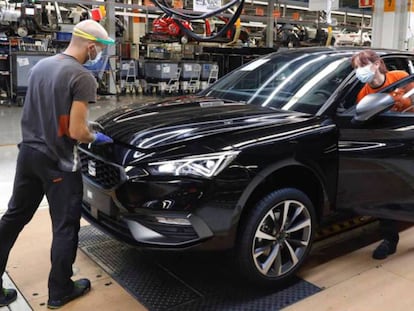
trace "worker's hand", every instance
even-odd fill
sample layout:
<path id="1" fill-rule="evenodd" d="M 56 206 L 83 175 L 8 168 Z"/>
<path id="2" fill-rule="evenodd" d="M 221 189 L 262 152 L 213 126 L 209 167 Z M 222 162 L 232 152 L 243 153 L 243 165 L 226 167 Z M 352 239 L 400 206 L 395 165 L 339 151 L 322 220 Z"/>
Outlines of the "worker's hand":
<path id="1" fill-rule="evenodd" d="M 392 111 L 396 111 L 401 112 L 405 111 L 411 107 L 412 105 L 411 99 L 408 97 L 404 97 L 402 96 L 406 93 L 404 91 L 398 88 L 391 93 L 391 95 L 394 99 L 394 105 L 391 109 Z"/>
<path id="2" fill-rule="evenodd" d="M 91 144 L 98 145 L 113 143 L 113 139 L 110 137 L 100 132 L 95 132 L 97 133 L 94 133 L 95 138 L 91 143 Z"/>

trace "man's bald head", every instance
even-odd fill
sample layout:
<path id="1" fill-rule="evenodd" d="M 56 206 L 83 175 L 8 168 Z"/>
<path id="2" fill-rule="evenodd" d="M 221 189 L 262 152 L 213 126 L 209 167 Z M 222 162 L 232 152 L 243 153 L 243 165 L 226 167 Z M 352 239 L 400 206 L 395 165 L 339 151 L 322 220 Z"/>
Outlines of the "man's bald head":
<path id="1" fill-rule="evenodd" d="M 89 19 L 87 20 L 82 21 L 75 26 L 75 30 L 76 29 L 82 30 L 81 31 L 91 35 L 96 38 L 107 40 L 110 39 L 107 32 L 103 26 L 97 22 Z"/>
<path id="2" fill-rule="evenodd" d="M 109 44 L 114 44 L 114 40 L 109 37 L 107 32 L 103 26 L 97 22 L 93 20 L 88 19 L 76 24 L 73 30 L 72 37 L 68 48 L 63 52 L 74 57 L 81 63 L 85 63 L 89 59 L 94 59 L 98 53 L 97 47 L 101 51 Z"/>

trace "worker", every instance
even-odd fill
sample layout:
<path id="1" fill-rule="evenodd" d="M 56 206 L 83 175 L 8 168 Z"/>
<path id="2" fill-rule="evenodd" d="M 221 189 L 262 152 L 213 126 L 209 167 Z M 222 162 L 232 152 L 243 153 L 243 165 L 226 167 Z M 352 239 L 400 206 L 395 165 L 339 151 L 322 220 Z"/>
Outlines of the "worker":
<path id="1" fill-rule="evenodd" d="M 45 194 L 48 201 L 52 225 L 51 266 L 48 282 L 48 308 L 57 309 L 74 299 L 84 295 L 90 290 L 91 286 L 89 279 L 72 280 L 72 266 L 76 257 L 81 214 L 81 205 L 83 192 L 79 158 L 77 150 L 77 143 L 105 144 L 113 142 L 112 138 L 101 133 L 91 131 L 88 126 L 88 104 L 96 102 L 96 80 L 83 64 L 89 61 L 97 61 L 106 46 L 115 42 L 109 37 L 106 30 L 98 23 L 92 20 L 85 20 L 75 25 L 69 45 L 63 52 L 39 61 L 30 71 L 28 78 L 28 86 L 21 118 L 22 139 L 19 148 L 13 191 L 7 210 L 0 220 L 0 277 L 4 273 L 10 251 L 23 227 L 31 220 Z M 0 278 L 0 307 L 10 305 L 17 297 L 15 289 L 5 289 Z"/>
<path id="2" fill-rule="evenodd" d="M 390 85 L 408 76 L 407 72 L 399 70 L 388 71 L 383 60 L 379 56 L 377 53 L 369 49 L 366 49 L 354 55 L 351 60 L 353 68 L 355 68 L 356 76 L 361 82 L 365 84 L 357 96 L 357 103 L 366 95 L 378 92 Z M 397 223 L 396 221 L 388 219 L 380 219 L 380 232 L 383 240 L 374 251 L 372 255 L 373 259 L 385 259 L 387 256 L 395 253 L 399 239 L 399 235 Z M 391 94 L 394 98 L 395 102 L 391 110 L 396 111 L 405 111 L 412 106 L 410 98 L 404 98 L 397 88 Z"/>

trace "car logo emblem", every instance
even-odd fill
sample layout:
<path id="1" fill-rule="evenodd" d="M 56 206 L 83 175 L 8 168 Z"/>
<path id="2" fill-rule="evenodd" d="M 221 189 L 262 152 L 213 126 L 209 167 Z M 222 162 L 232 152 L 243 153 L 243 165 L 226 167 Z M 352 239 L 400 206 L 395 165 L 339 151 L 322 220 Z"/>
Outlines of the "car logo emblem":
<path id="1" fill-rule="evenodd" d="M 96 175 L 96 162 L 92 160 L 88 160 L 88 174 L 91 176 L 95 177 Z"/>

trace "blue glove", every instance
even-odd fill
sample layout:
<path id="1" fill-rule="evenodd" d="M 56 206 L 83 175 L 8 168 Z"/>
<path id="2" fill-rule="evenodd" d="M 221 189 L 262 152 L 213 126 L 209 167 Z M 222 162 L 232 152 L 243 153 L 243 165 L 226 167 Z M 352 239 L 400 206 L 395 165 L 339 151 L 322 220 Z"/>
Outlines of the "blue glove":
<path id="1" fill-rule="evenodd" d="M 105 135 L 105 134 L 98 132 L 97 132 L 93 135 L 95 135 L 95 139 L 93 140 L 92 144 L 97 145 L 99 145 L 113 143 L 113 139 L 110 137 Z"/>

